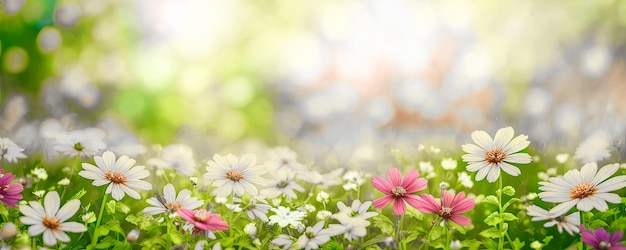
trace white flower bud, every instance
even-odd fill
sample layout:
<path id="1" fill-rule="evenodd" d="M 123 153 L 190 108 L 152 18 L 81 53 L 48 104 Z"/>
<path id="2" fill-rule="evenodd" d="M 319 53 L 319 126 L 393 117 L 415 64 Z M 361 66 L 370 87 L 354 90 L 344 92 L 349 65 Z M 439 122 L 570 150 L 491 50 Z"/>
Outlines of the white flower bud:
<path id="1" fill-rule="evenodd" d="M 136 242 L 140 235 L 140 231 L 137 229 L 133 229 L 128 233 L 126 237 L 127 241 L 132 243 Z"/>

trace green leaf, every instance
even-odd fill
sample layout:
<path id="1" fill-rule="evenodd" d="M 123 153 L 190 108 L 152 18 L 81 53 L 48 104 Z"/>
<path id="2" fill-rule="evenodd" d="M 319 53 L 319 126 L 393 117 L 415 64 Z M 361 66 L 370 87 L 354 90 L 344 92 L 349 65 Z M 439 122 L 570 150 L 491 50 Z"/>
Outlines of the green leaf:
<path id="1" fill-rule="evenodd" d="M 517 198 L 511 198 L 508 202 L 507 201 L 503 207 L 504 210 L 508 208 L 511 205 L 516 202 L 521 201 L 521 199 Z"/>
<path id="2" fill-rule="evenodd" d="M 509 196 L 513 196 L 515 193 L 515 189 L 511 186 L 506 186 L 502 189 L 502 193 Z"/>
<path id="3" fill-rule="evenodd" d="M 106 209 L 107 213 L 111 215 L 115 214 L 116 202 L 115 200 L 112 200 L 107 202 L 105 208 L 106 206 Z"/>
<path id="4" fill-rule="evenodd" d="M 424 216 L 424 213 L 423 213 L 418 210 L 411 207 L 408 207 L 407 210 L 406 215 L 410 217 L 414 218 L 418 220 L 423 220 Z"/>
<path id="5" fill-rule="evenodd" d="M 546 244 L 547 244 L 552 240 L 553 236 L 549 235 L 551 236 L 547 236 L 543 239 L 543 243 Z"/>
<path id="6" fill-rule="evenodd" d="M 1 207 L 0 205 L 0 215 L 4 215 L 4 217 L 9 217 L 9 212 L 6 206 L 2 205 Z"/>
<path id="7" fill-rule="evenodd" d="M 514 238 L 516 239 L 512 242 L 512 246 L 514 250 L 517 250 L 522 249 L 525 244 L 526 243 L 522 241 L 521 242 L 519 238 Z"/>
<path id="8" fill-rule="evenodd" d="M 475 239 L 471 239 L 467 240 L 464 240 L 461 242 L 463 247 L 467 247 L 470 249 L 477 249 L 484 244 L 482 243 L 484 242 L 479 241 Z"/>
<path id="9" fill-rule="evenodd" d="M 395 229 L 395 227 L 392 221 L 387 217 L 381 214 L 378 215 L 372 218 L 373 223 L 373 227 L 374 226 L 380 229 L 382 234 L 388 235 L 392 235 Z"/>
<path id="10" fill-rule="evenodd" d="M 94 247 L 97 249 L 106 249 L 110 248 L 113 244 L 113 242 L 111 241 L 104 241 L 99 243 Z"/>
<path id="11" fill-rule="evenodd" d="M 449 223 L 449 225 L 462 234 L 466 234 L 466 231 L 464 227 L 452 222 L 453 223 Z"/>
<path id="12" fill-rule="evenodd" d="M 604 228 L 609 226 L 605 221 L 601 220 L 597 219 L 599 220 L 592 220 L 589 224 L 589 228 L 595 228 L 602 227 Z"/>
<path id="13" fill-rule="evenodd" d="M 480 235 L 486 238 L 499 238 L 504 236 L 504 232 L 503 232 L 496 228 L 490 228 L 480 232 Z"/>
<path id="14" fill-rule="evenodd" d="M 482 203 L 493 204 L 491 205 L 499 206 L 500 202 L 499 204 L 498 198 L 493 195 L 490 195 L 486 197 L 480 202 Z"/>
<path id="15" fill-rule="evenodd" d="M 501 217 L 503 221 L 517 221 L 518 219 L 518 217 L 517 217 L 511 213 L 506 212 L 504 213 L 503 213 Z"/>
<path id="16" fill-rule="evenodd" d="M 129 210 L 130 212 L 130 207 L 125 204 L 121 202 L 118 202 L 116 205 L 116 209 L 117 211 L 122 213 L 124 214 L 128 214 Z"/>
<path id="17" fill-rule="evenodd" d="M 498 212 L 497 211 L 490 214 L 490 215 L 486 217 L 484 221 L 487 225 L 492 226 L 494 226 L 500 223 L 501 221 L 501 219 Z"/>
<path id="18" fill-rule="evenodd" d="M 146 230 L 150 227 L 154 225 L 156 225 L 156 220 L 152 216 L 144 214 L 139 215 L 135 215 L 131 214 L 126 217 L 125 220 L 132 224 L 136 226 L 141 230 Z"/>
<path id="19" fill-rule="evenodd" d="M 416 239 L 419 234 L 420 233 L 413 231 L 415 232 L 412 232 L 408 235 L 402 238 L 401 240 L 403 243 L 404 244 L 409 245 Z"/>
<path id="20" fill-rule="evenodd" d="M 79 191 L 70 198 L 69 200 L 78 199 L 82 198 L 87 192 L 86 192 L 84 188 L 80 188 L 82 189 Z"/>
<path id="21" fill-rule="evenodd" d="M 118 233 L 125 237 L 126 233 L 121 227 L 119 222 L 117 221 L 108 221 L 104 226 L 111 231 L 113 231 Z"/>
<path id="22" fill-rule="evenodd" d="M 101 226 L 101 227 L 96 228 L 95 233 L 94 231 L 95 237 L 96 239 L 100 237 L 100 236 L 104 236 L 109 234 L 110 230 L 108 228 L 104 227 Z"/>
<path id="23" fill-rule="evenodd" d="M 382 234 L 377 234 L 376 236 L 364 242 L 361 246 L 361 247 L 365 247 L 371 245 L 378 244 L 376 243 L 384 242 L 387 237 L 389 237 L 388 235 Z"/>

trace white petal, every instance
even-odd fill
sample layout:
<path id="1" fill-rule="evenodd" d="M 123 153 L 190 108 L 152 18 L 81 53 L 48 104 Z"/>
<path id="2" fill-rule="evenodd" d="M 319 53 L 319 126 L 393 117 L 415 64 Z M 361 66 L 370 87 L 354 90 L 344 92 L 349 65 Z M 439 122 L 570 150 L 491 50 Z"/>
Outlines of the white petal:
<path id="1" fill-rule="evenodd" d="M 82 224 L 75 222 L 66 222 L 61 224 L 59 229 L 63 231 L 76 233 L 83 232 L 87 231 L 87 228 Z"/>
<path id="2" fill-rule="evenodd" d="M 105 171 L 103 168 L 104 172 L 113 170 L 115 166 L 116 162 L 116 157 L 114 153 L 110 151 L 107 151 L 103 153 L 102 158 L 103 162 L 107 169 Z M 101 167 L 102 169 L 102 166 Z"/>
<path id="3" fill-rule="evenodd" d="M 619 195 L 612 193 L 597 193 L 592 196 L 606 201 L 607 202 L 613 203 L 616 204 L 621 203 L 621 199 Z"/>
<path id="4" fill-rule="evenodd" d="M 490 164 L 486 163 L 488 162 L 482 161 L 484 162 L 471 163 L 473 164 L 468 165 L 466 169 L 470 172 L 474 172 L 484 168 L 488 168 Z"/>
<path id="5" fill-rule="evenodd" d="M 60 222 L 64 222 L 65 221 L 71 217 L 77 212 L 80 207 L 80 202 L 78 199 L 74 199 L 67 202 L 63 207 L 59 209 L 56 215 Z"/>
<path id="6" fill-rule="evenodd" d="M 171 202 L 176 200 L 176 192 L 173 185 L 170 183 L 169 183 L 164 187 L 163 192 L 164 190 L 164 198 L 167 200 L 165 201 Z"/>
<path id="7" fill-rule="evenodd" d="M 521 151 L 522 150 L 527 147 L 530 143 L 531 142 L 527 140 L 528 136 L 522 134 L 516 137 L 510 142 L 507 145 L 504 149 L 503 148 L 504 153 L 509 154 Z"/>
<path id="8" fill-rule="evenodd" d="M 492 183 L 496 181 L 500 175 L 500 169 L 498 166 L 494 165 L 492 165 L 489 169 L 489 174 L 488 172 L 487 178 L 488 182 Z"/>
<path id="9" fill-rule="evenodd" d="M 594 162 L 590 163 L 588 163 L 584 165 L 581 169 L 581 174 L 582 180 L 581 178 L 580 183 L 587 182 L 592 182 L 597 172 L 597 164 Z"/>
<path id="10" fill-rule="evenodd" d="M 113 199 L 117 200 L 117 201 L 121 200 L 124 196 L 125 195 L 123 191 L 122 190 L 121 185 L 117 184 L 113 184 L 108 187 L 111 187 L 111 192 Z"/>
<path id="11" fill-rule="evenodd" d="M 598 211 L 603 212 L 607 210 L 608 210 L 608 204 L 603 200 L 599 198 L 594 196 L 590 196 L 590 197 L 585 198 L 585 200 L 588 200 L 592 206 L 598 210 Z"/>
<path id="12" fill-rule="evenodd" d="M 60 198 L 57 192 L 55 191 L 50 191 L 44 198 L 44 206 L 46 213 L 47 217 L 55 217 L 60 205 Z"/>
<path id="13" fill-rule="evenodd" d="M 494 148 L 494 143 L 491 137 L 484 131 L 477 130 L 472 133 L 471 136 L 473 140 L 477 145 L 486 150 L 489 150 Z"/>
<path id="14" fill-rule="evenodd" d="M 564 202 L 552 208 L 549 212 L 551 216 L 555 218 L 564 214 L 577 204 L 578 200 L 579 199 L 576 199 L 565 202 Z"/>
<path id="15" fill-rule="evenodd" d="M 119 185 L 120 189 L 125 193 L 129 195 L 131 197 L 135 199 L 141 199 L 141 197 L 138 192 L 129 187 L 125 185 Z"/>
<path id="16" fill-rule="evenodd" d="M 489 173 L 490 167 L 483 167 L 485 168 L 481 168 L 476 175 L 475 180 L 478 181 L 479 181 L 485 178 L 485 176 Z"/>
<path id="17" fill-rule="evenodd" d="M 527 164 L 531 162 L 531 157 L 529 154 L 525 153 L 516 153 L 514 154 L 508 155 L 504 160 L 504 161 L 512 163 L 525 164 Z"/>
<path id="18" fill-rule="evenodd" d="M 617 176 L 603 182 L 596 186 L 598 188 L 598 192 L 608 192 L 620 189 L 626 187 L 626 175 L 620 175 L 622 176 Z"/>
<path id="19" fill-rule="evenodd" d="M 507 173 L 512 176 L 518 176 L 520 173 L 521 175 L 521 170 L 518 168 L 512 165 L 505 162 L 502 162 L 498 164 L 499 167 Z"/>
<path id="20" fill-rule="evenodd" d="M 620 164 L 617 163 L 613 164 L 607 165 L 601 168 L 591 182 L 595 185 L 597 185 L 610 177 L 617 172 L 618 169 Z"/>
<path id="21" fill-rule="evenodd" d="M 472 155 L 483 155 L 485 154 L 485 150 L 474 144 L 466 144 L 462 145 L 463 152 L 464 151 Z"/>
<path id="22" fill-rule="evenodd" d="M 69 236 L 67 234 L 60 230 L 50 230 L 56 239 L 57 239 L 62 242 L 69 242 L 70 240 Z"/>
<path id="23" fill-rule="evenodd" d="M 494 137 L 494 143 L 496 148 L 503 148 L 510 142 L 514 135 L 514 131 L 512 127 L 508 127 L 502 128 L 497 131 Z"/>
<path id="24" fill-rule="evenodd" d="M 44 230 L 48 229 L 42 224 L 41 225 L 42 220 L 41 222 L 40 220 L 40 224 L 35 224 L 31 226 L 28 228 L 28 232 L 29 236 L 35 236 L 41 234 Z"/>
<path id="25" fill-rule="evenodd" d="M 590 211 L 592 210 L 594 206 L 590 199 L 586 198 L 582 199 L 580 199 L 577 204 L 577 208 L 582 211 Z"/>
<path id="26" fill-rule="evenodd" d="M 45 230 L 43 233 L 43 240 L 45 245 L 52 246 L 56 244 L 57 240 L 53 233 L 52 234 L 52 230 Z"/>

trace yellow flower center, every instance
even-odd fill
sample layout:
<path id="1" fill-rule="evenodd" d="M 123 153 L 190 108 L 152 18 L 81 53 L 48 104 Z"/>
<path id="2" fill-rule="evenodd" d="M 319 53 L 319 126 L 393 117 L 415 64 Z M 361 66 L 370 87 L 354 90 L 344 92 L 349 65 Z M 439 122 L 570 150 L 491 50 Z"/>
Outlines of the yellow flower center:
<path id="1" fill-rule="evenodd" d="M 578 185 L 574 187 L 570 190 L 570 198 L 575 199 L 582 199 L 593 195 L 598 189 L 590 182 L 586 182 Z"/>
<path id="2" fill-rule="evenodd" d="M 239 181 L 243 179 L 244 179 L 243 173 L 239 171 L 231 170 L 230 170 L 226 173 L 225 178 L 230 179 L 234 181 Z"/>
<path id="3" fill-rule="evenodd" d="M 119 172 L 115 171 L 109 171 L 104 174 L 105 179 L 106 179 L 114 183 L 119 184 L 125 184 L 126 180 L 126 176 Z"/>
<path id="4" fill-rule="evenodd" d="M 196 212 L 194 215 L 194 219 L 195 221 L 204 222 L 206 221 L 206 217 L 205 213 L 200 212 Z"/>
<path id="5" fill-rule="evenodd" d="M 399 197 L 404 197 L 404 196 L 407 192 L 403 187 L 399 186 L 396 187 L 391 190 L 391 191 L 394 196 Z"/>
<path id="6" fill-rule="evenodd" d="M 168 203 L 164 204 L 166 207 L 172 211 L 176 211 L 182 207 L 183 206 L 181 202 L 177 201 L 175 201 Z"/>
<path id="7" fill-rule="evenodd" d="M 488 163 L 493 164 L 501 163 L 504 159 L 505 159 L 506 155 L 500 148 L 495 148 L 485 153 L 485 159 Z"/>
<path id="8" fill-rule="evenodd" d="M 42 220 L 43 225 L 47 228 L 53 230 L 59 229 L 60 223 L 58 219 L 59 218 L 53 217 L 44 216 Z"/>

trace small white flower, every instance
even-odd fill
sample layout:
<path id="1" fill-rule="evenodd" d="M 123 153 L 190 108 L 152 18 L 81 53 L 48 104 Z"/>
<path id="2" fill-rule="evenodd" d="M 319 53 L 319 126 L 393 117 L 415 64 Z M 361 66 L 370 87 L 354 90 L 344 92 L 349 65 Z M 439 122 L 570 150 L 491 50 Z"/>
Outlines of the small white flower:
<path id="1" fill-rule="evenodd" d="M 76 199 L 68 201 L 65 205 L 60 208 L 60 199 L 57 191 L 51 191 L 44 197 L 44 206 L 34 201 L 30 201 L 28 205 L 20 205 L 19 208 L 24 217 L 20 217 L 20 221 L 24 224 L 29 225 L 28 232 L 29 236 L 35 236 L 43 233 L 43 243 L 49 246 L 54 246 L 58 240 L 62 242 L 69 242 L 71 238 L 64 232 L 71 232 L 78 233 L 88 231 L 85 226 L 76 222 L 64 222 L 76 213 L 80 206 L 80 201 Z"/>
<path id="2" fill-rule="evenodd" d="M 228 200 L 228 198 L 226 197 L 218 196 L 217 195 L 214 199 L 216 203 L 221 204 L 225 204 Z"/>
<path id="3" fill-rule="evenodd" d="M 127 235 L 126 237 L 127 241 L 132 243 L 136 242 L 140 235 L 140 231 L 137 229 L 132 229 Z"/>
<path id="4" fill-rule="evenodd" d="M 95 156 L 94 160 L 97 166 L 87 163 L 82 163 L 83 170 L 78 173 L 81 177 L 93 180 L 92 185 L 99 186 L 108 185 L 105 194 L 111 194 L 115 200 L 121 200 L 126 194 L 135 199 L 141 199 L 141 197 L 135 189 L 140 190 L 151 190 L 153 186 L 149 182 L 142 180 L 151 174 L 142 166 L 134 166 L 135 160 L 124 155 L 117 159 L 114 153 L 110 151 L 105 151 L 102 156 Z"/>
<path id="5" fill-rule="evenodd" d="M 471 176 L 468 175 L 467 172 L 460 172 L 459 174 L 458 172 L 458 177 L 457 181 L 462 185 L 468 188 L 472 188 L 473 186 L 473 181 L 471 180 Z"/>
<path id="6" fill-rule="evenodd" d="M 310 204 L 306 204 L 302 205 L 302 206 L 298 208 L 298 210 L 306 213 L 311 213 L 315 211 L 316 211 L 316 207 Z"/>
<path id="7" fill-rule="evenodd" d="M 330 237 L 334 236 L 332 230 L 323 229 L 324 221 L 320 221 L 312 227 L 307 227 L 305 233 L 300 236 L 296 242 L 297 249 L 304 249 L 308 250 L 313 249 L 318 249 L 322 245 L 329 241 L 330 241 Z"/>
<path id="8" fill-rule="evenodd" d="M 251 199 L 249 204 L 246 207 L 246 213 L 251 220 L 253 220 L 256 218 L 264 222 L 267 222 L 268 220 L 267 214 L 271 208 L 271 206 L 267 204 L 268 203 L 264 200 L 260 199 Z"/>
<path id="9" fill-rule="evenodd" d="M 418 165 L 419 167 L 419 171 L 423 176 L 423 178 L 427 179 L 434 178 L 436 175 L 434 171 L 434 166 L 430 163 L 432 162 L 426 162 L 420 161 Z"/>
<path id="10" fill-rule="evenodd" d="M 360 217 L 363 219 L 368 219 L 377 215 L 377 212 L 368 212 L 369 208 L 370 208 L 372 203 L 371 201 L 367 201 L 363 203 L 359 200 L 354 200 L 350 207 L 346 206 L 343 202 L 338 202 L 336 207 L 340 210 L 337 214 L 345 215 L 351 217 Z M 341 215 L 333 215 L 332 218 L 334 218 Z"/>
<path id="11" fill-rule="evenodd" d="M 342 185 L 342 186 L 345 191 L 348 191 L 352 190 L 357 191 L 358 187 L 359 186 L 355 183 L 349 182 Z"/>
<path id="12" fill-rule="evenodd" d="M 352 217 L 347 215 L 341 214 L 335 214 L 334 218 L 342 224 L 331 224 L 328 228 L 329 232 L 333 235 L 338 235 L 343 234 L 345 238 L 349 241 L 355 240 L 359 238 L 364 237 L 367 233 L 367 228 L 370 224 L 370 222 L 363 218 L 358 216 Z"/>
<path id="13" fill-rule="evenodd" d="M 527 140 L 528 136 L 522 134 L 514 138 L 514 130 L 510 127 L 506 127 L 498 130 L 493 140 L 491 136 L 484 131 L 475 131 L 470 135 L 476 144 L 468 144 L 462 145 L 463 151 L 469 153 L 462 156 L 463 161 L 469 163 L 467 170 L 471 172 L 478 172 L 475 178 L 479 181 L 487 177 L 488 182 L 495 182 L 500 175 L 500 169 L 513 176 L 518 176 L 521 172 L 519 168 L 510 164 L 511 163 L 526 164 L 531 162 L 531 156 L 525 153 L 516 153 L 527 147 L 531 143 Z"/>
<path id="14" fill-rule="evenodd" d="M 558 163 L 562 164 L 566 162 L 569 159 L 570 155 L 566 153 L 560 153 L 562 154 L 557 154 L 555 158 L 556 159 Z"/>
<path id="15" fill-rule="evenodd" d="M 8 138 L 1 138 L 0 136 L 0 159 L 5 159 L 9 162 L 13 163 L 17 162 L 17 159 L 26 158 L 26 155 L 23 154 L 24 149 L 20 147 L 11 140 Z"/>
<path id="16" fill-rule="evenodd" d="M 598 130 L 593 133 L 586 138 L 577 148 L 574 154 L 574 158 L 580 160 L 581 163 L 598 162 L 602 160 L 606 159 L 610 157 L 609 148 L 611 145 L 611 138 L 607 131 L 603 130 Z"/>
<path id="17" fill-rule="evenodd" d="M 16 236 L 18 232 L 15 224 L 11 222 L 6 222 L 2 227 L 1 233 L 0 236 L 1 236 L 0 239 L 4 240 L 8 240 L 11 239 Z"/>
<path id="18" fill-rule="evenodd" d="M 321 203 L 328 203 L 329 199 L 329 194 L 324 191 L 320 191 L 317 195 L 315 200 Z"/>
<path id="19" fill-rule="evenodd" d="M 256 227 L 256 223 L 252 222 L 253 223 L 247 223 L 243 230 L 246 234 L 248 234 L 252 239 L 256 238 L 257 229 Z"/>
<path id="20" fill-rule="evenodd" d="M 187 189 L 181 190 L 176 196 L 176 191 L 174 187 L 171 183 L 169 183 L 163 187 L 163 196 L 152 197 L 146 201 L 153 206 L 142 209 L 145 214 L 154 215 L 167 212 L 172 213 L 176 212 L 178 209 L 183 208 L 190 210 L 194 210 L 202 205 L 204 201 L 198 199 L 194 197 L 190 197 L 191 191 Z"/>
<path id="21" fill-rule="evenodd" d="M 192 176 L 196 171 L 196 163 L 193 157 L 193 153 L 192 149 L 188 146 L 184 144 L 173 144 L 167 146 L 163 148 L 160 159 L 152 159 L 152 163 L 159 167 L 164 168 L 168 168 L 177 171 L 177 172 L 187 176 Z"/>
<path id="22" fill-rule="evenodd" d="M 297 194 L 293 191 L 303 192 L 306 190 L 295 181 L 295 174 L 297 173 L 290 170 L 280 170 L 274 172 L 274 177 L 267 180 L 267 187 L 261 191 L 261 196 L 269 198 L 273 198 L 277 197 L 281 195 L 284 197 L 290 197 L 297 200 Z"/>
<path id="23" fill-rule="evenodd" d="M 350 170 L 343 174 L 342 180 L 345 182 L 354 184 L 358 186 L 359 186 L 363 185 L 366 181 L 366 175 L 356 170 Z"/>
<path id="24" fill-rule="evenodd" d="M 292 249 L 291 246 L 293 245 L 294 241 L 290 236 L 284 234 L 280 234 L 282 235 L 279 235 L 273 240 L 271 242 L 272 245 L 280 247 L 283 247 L 283 250 Z"/>
<path id="25" fill-rule="evenodd" d="M 48 174 L 46 170 L 43 168 L 35 168 L 31 170 L 31 174 L 33 174 L 37 179 L 42 180 L 46 180 L 48 178 Z"/>
<path id="26" fill-rule="evenodd" d="M 329 219 L 332 214 L 333 213 L 327 210 L 322 210 L 317 213 L 316 218 L 319 220 L 324 220 Z"/>
<path id="27" fill-rule="evenodd" d="M 56 183 L 61 186 L 66 186 L 70 184 L 70 180 L 68 178 L 64 178 Z"/>
<path id="28" fill-rule="evenodd" d="M 57 143 L 54 149 L 70 157 L 81 156 L 84 160 L 98 154 L 107 147 L 104 139 L 105 135 L 102 130 L 94 128 L 88 128 L 83 130 L 78 130 L 57 134 L 55 138 Z"/>
<path id="29" fill-rule="evenodd" d="M 233 193 L 237 196 L 241 196 L 245 193 L 253 195 L 258 195 L 258 190 L 255 184 L 260 185 L 265 185 L 265 180 L 260 176 L 265 173 L 265 170 L 256 165 L 256 156 L 249 154 L 245 155 L 240 159 L 231 154 L 226 155 L 225 157 L 215 154 L 212 160 L 207 163 L 209 165 L 206 167 L 207 173 L 203 175 L 205 179 L 213 181 L 212 185 L 217 188 L 215 191 L 218 196 L 226 197 Z"/>
<path id="30" fill-rule="evenodd" d="M 562 215 L 556 216 L 552 215 L 549 211 L 535 205 L 531 205 L 526 208 L 527 212 L 529 216 L 533 216 L 532 221 L 551 220 L 544 224 L 544 227 L 551 227 L 556 225 L 559 232 L 561 234 L 564 228 L 570 235 L 579 234 L 580 216 L 580 212 L 575 212 L 566 216 Z"/>
<path id="31" fill-rule="evenodd" d="M 306 170 L 306 167 L 298 162 L 296 158 L 297 158 L 297 154 L 289 148 L 285 147 L 277 147 L 268 151 L 267 154 L 269 160 L 264 163 L 265 167 L 272 172 L 278 170 L 285 170 L 298 171 L 298 172 Z"/>
<path id="32" fill-rule="evenodd" d="M 462 248 L 462 245 L 460 241 L 459 240 L 455 240 L 450 243 L 450 249 L 455 249 L 453 250 L 460 249 Z"/>
<path id="33" fill-rule="evenodd" d="M 539 193 L 539 197 L 546 202 L 555 202 L 560 204 L 550 210 L 550 214 L 555 217 L 563 214 L 575 206 L 582 211 L 589 211 L 595 208 L 602 212 L 606 211 L 608 208 L 607 202 L 614 203 L 621 203 L 621 199 L 619 195 L 610 192 L 626 187 L 626 175 L 622 175 L 610 178 L 619 168 L 619 164 L 614 164 L 606 165 L 598 171 L 596 162 L 584 164 L 581 170 L 571 170 L 561 177 L 554 177 L 550 178 L 550 182 L 539 182 L 540 186 L 539 189 L 545 192 Z"/>
<path id="34" fill-rule="evenodd" d="M 446 170 L 452 170 L 456 169 L 457 165 L 457 161 L 454 159 L 450 158 L 446 158 L 441 161 L 441 163 L 442 167 Z"/>
<path id="35" fill-rule="evenodd" d="M 81 220 L 88 224 L 96 221 L 96 217 L 94 212 L 88 212 L 80 216 Z"/>
<path id="36" fill-rule="evenodd" d="M 289 225 L 296 227 L 300 224 L 302 219 L 306 217 L 306 213 L 296 210 L 292 211 L 285 207 L 279 206 L 278 208 L 274 208 L 270 209 L 276 214 L 269 217 L 269 221 L 273 224 L 278 224 L 282 228 L 283 228 Z"/>

